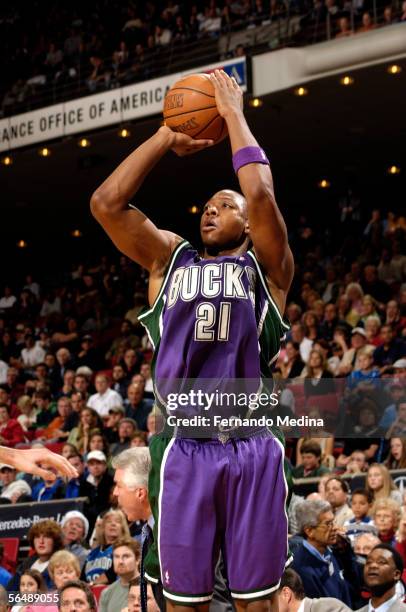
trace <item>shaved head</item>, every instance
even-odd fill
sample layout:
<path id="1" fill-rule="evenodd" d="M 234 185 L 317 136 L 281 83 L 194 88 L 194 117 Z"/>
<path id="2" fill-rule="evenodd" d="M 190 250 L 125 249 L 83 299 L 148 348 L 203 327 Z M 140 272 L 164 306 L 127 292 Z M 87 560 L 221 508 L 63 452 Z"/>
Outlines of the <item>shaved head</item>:
<path id="1" fill-rule="evenodd" d="M 244 196 L 234 190 L 224 189 L 214 194 L 204 206 L 200 227 L 202 240 L 208 254 L 215 255 L 228 250 L 233 250 L 244 245 L 247 247 L 249 241 L 248 218 L 248 213 L 247 204 Z"/>

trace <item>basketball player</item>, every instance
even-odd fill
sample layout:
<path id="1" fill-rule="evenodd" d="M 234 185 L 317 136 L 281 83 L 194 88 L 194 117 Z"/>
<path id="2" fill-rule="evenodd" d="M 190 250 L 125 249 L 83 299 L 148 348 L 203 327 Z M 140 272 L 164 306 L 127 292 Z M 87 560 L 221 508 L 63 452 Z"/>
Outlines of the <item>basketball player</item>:
<path id="1" fill-rule="evenodd" d="M 65 476 L 69 479 L 77 477 L 77 470 L 62 456 L 52 452 L 45 448 L 29 449 L 26 450 L 0 447 L 0 464 L 4 464 L 12 466 L 17 470 L 39 476 L 44 479 L 53 479 L 56 477 L 54 473 L 47 470 L 46 467 L 54 467 L 60 475 Z"/>
<path id="2" fill-rule="evenodd" d="M 286 227 L 275 200 L 269 161 L 250 131 L 242 110 L 242 93 L 236 82 L 221 70 L 211 74 L 218 111 L 227 123 L 233 155 L 233 163 L 243 195 L 225 188 L 213 195 L 204 207 L 200 226 L 204 250 L 203 259 L 189 243 L 171 232 L 159 229 L 141 212 L 129 204 L 152 168 L 170 149 L 181 156 L 209 147 L 212 141 L 196 140 L 163 127 L 125 159 L 91 197 L 91 211 L 120 250 L 149 271 L 149 309 L 140 316 L 155 348 L 153 367 L 155 379 L 252 379 L 270 376 L 269 364 L 275 360 L 287 325 L 282 318 L 287 294 L 293 275 L 293 258 L 288 244 Z M 151 582 L 161 578 L 169 612 L 182 612 L 191 606 L 207 612 L 213 589 L 214 568 L 221 547 L 226 562 L 229 587 L 238 611 L 260 612 L 277 609 L 275 593 L 287 559 L 287 522 L 284 508 L 286 489 L 283 471 L 283 446 L 270 431 L 253 429 L 246 436 L 220 435 L 208 440 L 174 437 L 168 442 L 158 437 L 152 439 L 150 450 L 153 464 L 150 479 L 149 495 L 155 519 L 159 559 L 147 558 L 145 575 Z"/>

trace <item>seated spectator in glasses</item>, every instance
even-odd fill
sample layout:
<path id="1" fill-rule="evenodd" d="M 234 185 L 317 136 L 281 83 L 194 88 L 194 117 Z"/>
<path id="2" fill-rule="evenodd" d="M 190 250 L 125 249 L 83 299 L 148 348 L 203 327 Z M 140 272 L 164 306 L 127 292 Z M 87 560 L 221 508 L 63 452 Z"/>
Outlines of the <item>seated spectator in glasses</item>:
<path id="1" fill-rule="evenodd" d="M 65 545 L 65 549 L 74 555 L 78 561 L 81 571 L 89 553 L 89 549 L 82 545 L 87 538 L 89 531 L 89 522 L 82 512 L 74 510 L 65 514 L 62 520 L 61 525 Z"/>
<path id="2" fill-rule="evenodd" d="M 59 594 L 60 597 L 58 606 L 59 612 L 69 612 L 73 611 L 88 612 L 97 612 L 97 604 L 94 596 L 91 590 L 87 584 L 78 580 L 73 581 L 69 581 L 60 589 Z"/>
<path id="3" fill-rule="evenodd" d="M 306 596 L 302 581 L 299 575 L 293 569 L 287 568 L 281 578 L 277 593 L 278 597 L 278 612 L 349 612 L 350 608 L 336 598 L 321 598 L 311 599 Z"/>
<path id="4" fill-rule="evenodd" d="M 13 448 L 18 444 L 24 443 L 26 440 L 24 431 L 17 419 L 10 418 L 9 410 L 10 410 L 9 406 L 5 404 L 0 404 L 0 445 Z"/>
<path id="5" fill-rule="evenodd" d="M 390 470 L 395 469 L 406 469 L 406 439 L 394 437 L 390 441 L 390 449 L 388 457 L 385 462 L 385 466 Z"/>
<path id="6" fill-rule="evenodd" d="M 54 553 L 64 548 L 62 531 L 59 525 L 53 520 L 47 519 L 36 522 L 30 529 L 28 533 L 28 543 L 34 550 L 34 554 L 23 561 L 17 569 L 15 574 L 7 587 L 9 591 L 19 591 L 20 579 L 27 569 L 34 569 L 39 571 L 42 575 L 48 587 L 52 589 L 52 582 L 47 568 L 51 557 Z"/>
<path id="7" fill-rule="evenodd" d="M 381 499 L 390 498 L 394 500 L 400 505 L 402 502 L 402 496 L 400 492 L 393 481 L 388 469 L 384 465 L 377 463 L 372 463 L 368 470 L 365 488 L 372 494 L 374 502 Z"/>
<path id="8" fill-rule="evenodd" d="M 311 439 L 303 441 L 300 448 L 301 464 L 295 467 L 292 472 L 295 478 L 312 477 L 317 477 L 330 472 L 326 467 L 321 466 L 321 445 L 316 441 Z"/>
<path id="9" fill-rule="evenodd" d="M 380 372 L 378 368 L 374 366 L 374 361 L 372 353 L 365 348 L 358 352 L 359 369 L 354 369 L 349 376 L 347 380 L 347 384 L 350 389 L 356 388 L 359 383 L 364 381 L 368 382 L 375 381 L 376 386 L 376 379 L 380 378 Z"/>
<path id="10" fill-rule="evenodd" d="M 122 610 L 122 612 L 139 612 L 141 609 L 141 602 L 140 579 L 139 577 L 135 577 L 129 584 L 128 602 L 127 607 Z M 150 583 L 147 583 L 147 612 L 159 612 L 160 609 L 154 597 L 151 585 Z"/>
<path id="11" fill-rule="evenodd" d="M 21 479 L 17 480 L 17 472 L 15 468 L 6 464 L 0 464 L 0 482 L 2 486 L 0 493 L 0 504 L 14 504 L 18 502 L 21 503 L 27 501 L 32 501 L 31 492 L 31 488 L 26 481 Z"/>
<path id="12" fill-rule="evenodd" d="M 102 592 L 100 603 L 100 612 L 115 612 L 124 608 L 127 604 L 129 592 L 129 584 L 135 577 L 139 576 L 140 544 L 134 540 L 130 539 L 126 540 L 119 540 L 113 546 L 113 563 L 115 574 L 119 579 Z"/>
<path id="13" fill-rule="evenodd" d="M 392 546 L 395 546 L 396 542 L 395 534 L 399 526 L 401 515 L 401 507 L 397 502 L 389 498 L 384 499 L 379 499 L 374 503 L 371 514 L 378 533 L 377 534 L 382 543 L 386 543 Z"/>
<path id="14" fill-rule="evenodd" d="M 351 574 L 352 564 L 347 564 L 344 573 L 331 547 L 337 543 L 338 536 L 332 509 L 328 502 L 320 500 L 308 501 L 306 500 L 297 506 L 296 511 L 299 532 L 304 538 L 302 544 L 295 550 L 292 567 L 301 577 L 305 591 L 308 597 L 335 597 L 352 608 L 350 584 L 344 576 Z"/>
<path id="15" fill-rule="evenodd" d="M 372 496 L 365 489 L 357 489 L 352 493 L 351 504 L 351 509 L 354 515 L 352 519 L 345 521 L 344 528 L 346 531 L 346 535 L 350 538 L 352 545 L 357 537 L 363 533 L 371 533 L 376 536 L 377 530 L 369 514 L 372 503 Z"/>
<path id="16" fill-rule="evenodd" d="M 342 527 L 346 521 L 351 519 L 354 517 L 353 513 L 348 504 L 349 494 L 349 488 L 347 482 L 336 477 L 333 477 L 326 481 L 325 490 L 325 495 L 326 499 L 331 505 L 335 519 L 335 524 L 340 527 Z"/>
<path id="17" fill-rule="evenodd" d="M 406 611 L 406 606 L 401 600 L 396 590 L 397 585 L 401 578 L 404 568 L 402 559 L 398 552 L 388 545 L 383 544 L 379 544 L 368 554 L 364 568 L 364 580 L 367 587 L 371 594 L 371 598 L 368 604 L 360 609 L 359 612 L 371 612 L 371 610 L 384 610 L 388 612 L 397 612 Z"/>
<path id="18" fill-rule="evenodd" d="M 396 407 L 396 417 L 394 421 L 389 428 L 385 437 L 390 440 L 393 437 L 399 437 L 404 438 L 406 435 L 406 400 L 402 398 L 398 403 Z"/>

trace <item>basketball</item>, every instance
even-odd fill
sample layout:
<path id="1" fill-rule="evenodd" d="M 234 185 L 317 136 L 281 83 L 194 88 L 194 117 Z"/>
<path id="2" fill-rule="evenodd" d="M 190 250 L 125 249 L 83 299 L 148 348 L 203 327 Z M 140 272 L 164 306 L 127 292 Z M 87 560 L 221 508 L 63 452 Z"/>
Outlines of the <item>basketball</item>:
<path id="1" fill-rule="evenodd" d="M 175 131 L 184 133 L 195 139 L 211 139 L 219 143 L 227 134 L 227 128 L 225 120 L 219 115 L 215 100 L 214 87 L 208 75 L 204 74 L 195 74 L 183 78 L 175 83 L 168 92 L 165 97 L 163 114 L 165 125 Z"/>

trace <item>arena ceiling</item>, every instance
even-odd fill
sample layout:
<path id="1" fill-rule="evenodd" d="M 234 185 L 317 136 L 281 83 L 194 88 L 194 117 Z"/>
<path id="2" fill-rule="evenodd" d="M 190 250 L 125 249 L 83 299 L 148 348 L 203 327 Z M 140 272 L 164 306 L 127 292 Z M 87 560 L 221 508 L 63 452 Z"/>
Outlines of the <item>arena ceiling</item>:
<path id="1" fill-rule="evenodd" d="M 389 76 L 384 65 L 353 72 L 354 84 L 347 87 L 340 85 L 338 75 L 307 84 L 309 95 L 297 98 L 290 90 L 263 97 L 263 107 L 247 109 L 248 123 L 271 159 L 278 201 L 288 215 L 291 210 L 320 211 L 342 193 L 344 182 L 356 178 L 369 195 L 368 206 L 379 204 L 404 207 L 406 164 L 406 116 L 403 110 L 406 91 L 406 61 L 399 62 L 403 69 L 399 75 Z M 131 137 L 127 139 L 118 138 L 116 128 L 86 135 L 91 139 L 92 147 L 80 150 L 75 138 L 51 144 L 52 154 L 50 158 L 39 158 L 36 148 L 15 153 L 13 166 L 0 168 L 2 220 L 7 223 L 8 230 L 3 245 L 18 238 L 49 240 L 78 227 L 94 239 L 102 240 L 102 236 L 90 215 L 88 203 L 92 192 L 125 156 L 158 128 L 160 117 L 130 125 Z M 231 168 L 229 145 L 225 142 L 197 155 L 181 159 L 170 153 L 155 169 L 143 187 L 136 202 L 162 226 L 174 228 L 196 226 L 196 222 L 187 211 L 189 206 L 202 203 L 213 192 L 224 186 L 237 187 Z M 384 169 L 393 164 L 399 165 L 403 169 L 399 176 L 387 176 Z M 316 187 L 321 178 L 328 178 L 332 187 L 323 193 Z"/>

